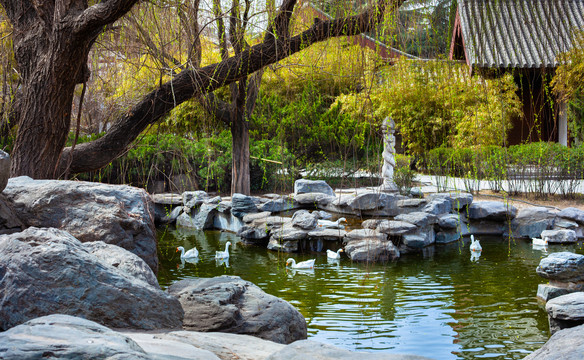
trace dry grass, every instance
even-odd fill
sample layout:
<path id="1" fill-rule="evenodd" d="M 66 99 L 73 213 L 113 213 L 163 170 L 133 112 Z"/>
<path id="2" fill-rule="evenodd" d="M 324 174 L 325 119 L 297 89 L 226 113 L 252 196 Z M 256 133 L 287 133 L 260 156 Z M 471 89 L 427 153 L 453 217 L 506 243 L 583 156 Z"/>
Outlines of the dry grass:
<path id="1" fill-rule="evenodd" d="M 527 194 L 521 194 L 517 196 L 504 197 L 502 193 L 496 193 L 489 191 L 482 190 L 479 194 L 474 194 L 474 200 L 496 200 L 503 201 L 503 199 L 507 199 L 510 203 L 518 209 L 534 206 L 543 206 L 561 209 L 573 207 L 584 210 L 584 194 L 574 199 L 565 199 L 556 195 L 550 195 L 545 198 L 538 198 L 533 195 Z"/>

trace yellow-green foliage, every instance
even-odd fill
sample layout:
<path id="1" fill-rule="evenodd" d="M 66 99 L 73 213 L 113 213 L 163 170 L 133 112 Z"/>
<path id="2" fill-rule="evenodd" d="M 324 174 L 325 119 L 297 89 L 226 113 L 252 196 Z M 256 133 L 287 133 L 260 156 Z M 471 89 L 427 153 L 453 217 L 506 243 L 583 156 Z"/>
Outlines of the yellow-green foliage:
<path id="1" fill-rule="evenodd" d="M 520 116 L 521 104 L 515 93 L 515 85 L 511 76 L 507 75 L 491 80 L 486 80 L 479 76 L 470 76 L 465 65 L 439 61 L 409 61 L 405 60 L 385 69 L 381 80 L 371 86 L 368 92 L 338 96 L 337 103 L 342 104 L 343 112 L 366 121 L 373 119 L 382 119 L 389 115 L 394 119 L 401 134 L 405 145 L 410 153 L 420 153 L 440 146 L 461 147 L 503 144 L 511 125 L 512 116 Z"/>
<path id="2" fill-rule="evenodd" d="M 584 88 L 584 32 L 579 32 L 574 35 L 573 42 L 573 47 L 570 51 L 560 54 L 558 59 L 562 64 L 556 69 L 556 74 L 552 80 L 552 85 L 555 92 L 560 95 L 561 100 L 567 100 L 573 97 L 578 93 L 581 93 Z"/>

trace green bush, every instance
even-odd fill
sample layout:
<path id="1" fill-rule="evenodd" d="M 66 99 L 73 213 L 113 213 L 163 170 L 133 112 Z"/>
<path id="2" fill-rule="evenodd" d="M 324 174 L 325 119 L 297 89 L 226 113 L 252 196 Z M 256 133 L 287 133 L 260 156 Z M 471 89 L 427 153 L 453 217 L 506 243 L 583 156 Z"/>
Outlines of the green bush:
<path id="1" fill-rule="evenodd" d="M 475 192 L 479 190 L 479 182 L 483 180 L 488 181 L 491 189 L 495 191 L 506 191 L 511 194 L 526 193 L 534 194 L 539 197 L 544 197 L 550 194 L 558 194 L 569 198 L 574 197 L 580 180 L 584 179 L 584 145 L 569 148 L 556 143 L 537 142 L 528 144 L 511 146 L 507 148 L 495 146 L 489 146 L 469 149 L 439 148 L 430 151 L 420 160 L 421 171 L 439 177 L 458 177 L 463 179 L 467 191 Z"/>

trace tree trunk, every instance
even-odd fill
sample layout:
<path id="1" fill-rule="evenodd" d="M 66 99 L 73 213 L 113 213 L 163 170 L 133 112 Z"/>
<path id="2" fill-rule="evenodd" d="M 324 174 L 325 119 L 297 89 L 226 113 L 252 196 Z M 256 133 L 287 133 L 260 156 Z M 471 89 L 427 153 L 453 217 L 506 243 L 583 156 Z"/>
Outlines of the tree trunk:
<path id="1" fill-rule="evenodd" d="M 232 173 L 231 194 L 240 193 L 246 195 L 250 195 L 250 162 L 249 139 L 249 123 L 243 115 L 243 113 L 240 108 L 235 118 L 232 119 L 231 127 L 232 141 Z"/>

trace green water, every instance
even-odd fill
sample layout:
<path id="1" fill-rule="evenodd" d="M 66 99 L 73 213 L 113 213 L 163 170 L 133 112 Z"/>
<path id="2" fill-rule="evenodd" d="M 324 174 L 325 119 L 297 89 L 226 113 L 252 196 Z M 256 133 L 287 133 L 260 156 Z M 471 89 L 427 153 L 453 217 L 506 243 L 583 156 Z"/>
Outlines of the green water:
<path id="1" fill-rule="evenodd" d="M 520 359 L 542 346 L 549 337 L 547 314 L 535 297 L 538 284 L 545 281 L 534 272 L 540 260 L 548 254 L 533 249 L 527 241 L 480 238 L 483 250 L 478 261 L 471 261 L 467 241 L 428 249 L 425 254 L 404 256 L 397 261 L 381 265 L 353 263 L 345 257 L 338 263 L 328 263 L 326 256 L 320 253 L 300 254 L 288 254 L 269 251 L 264 248 L 243 244 L 235 234 L 215 231 L 207 232 L 167 228 L 159 230 L 160 285 L 165 288 L 177 280 L 193 277 L 209 277 L 221 275 L 237 275 L 256 284 L 266 292 L 290 302 L 301 312 L 308 323 L 308 338 L 351 350 L 417 354 L 436 359 L 469 359 L 479 358 Z M 316 258 L 316 268 L 312 271 L 287 271 L 284 265 L 287 257 L 294 257 L 297 261 Z M 175 246 L 182 246 L 189 249 L 196 245 L 201 254 L 198 263 L 181 262 Z M 223 250 L 228 240 L 233 244 L 229 264 L 217 264 L 213 257 L 216 250 Z M 579 246 L 548 246 L 548 252 L 565 251 L 583 252 Z"/>

